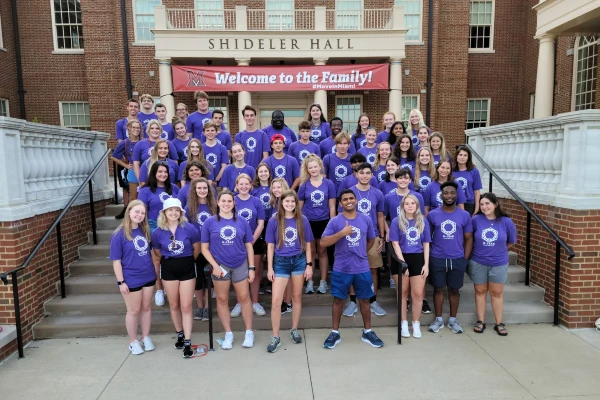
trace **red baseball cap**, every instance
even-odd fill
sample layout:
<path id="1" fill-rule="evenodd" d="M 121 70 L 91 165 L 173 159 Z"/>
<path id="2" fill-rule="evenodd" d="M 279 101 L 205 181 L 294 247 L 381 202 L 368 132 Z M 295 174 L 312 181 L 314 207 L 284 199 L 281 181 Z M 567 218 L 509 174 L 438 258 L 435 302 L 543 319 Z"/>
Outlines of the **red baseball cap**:
<path id="1" fill-rule="evenodd" d="M 272 136 L 270 140 L 270 143 L 272 143 L 277 140 L 280 140 L 284 142 L 285 144 L 285 137 L 283 135 L 279 134 L 276 134 Z"/>

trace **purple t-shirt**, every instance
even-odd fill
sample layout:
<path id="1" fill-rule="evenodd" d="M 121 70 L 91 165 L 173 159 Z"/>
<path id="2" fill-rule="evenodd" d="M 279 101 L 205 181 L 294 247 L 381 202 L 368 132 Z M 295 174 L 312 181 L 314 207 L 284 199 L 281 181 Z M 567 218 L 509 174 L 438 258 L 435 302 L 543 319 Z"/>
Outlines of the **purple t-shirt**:
<path id="1" fill-rule="evenodd" d="M 389 136 L 389 132 L 385 130 L 384 130 L 380 132 L 379 132 L 376 140 L 376 144 L 378 144 L 387 140 Z M 395 140 L 394 143 L 395 145 Z"/>
<path id="2" fill-rule="evenodd" d="M 273 243 L 275 246 L 275 254 L 279 256 L 286 257 L 298 255 L 302 252 L 298 235 L 297 227 L 295 218 L 285 218 L 284 242 L 280 248 L 279 246 L 278 229 L 278 218 L 273 218 L 268 225 L 267 231 L 265 237 L 265 243 Z M 308 219 L 303 214 L 302 219 L 304 234 L 304 239 L 306 243 L 314 241 L 314 237 Z"/>
<path id="3" fill-rule="evenodd" d="M 334 271 L 349 274 L 358 274 L 370 271 L 367 255 L 367 241 L 373 239 L 377 236 L 370 218 L 358 212 L 354 219 L 348 219 L 342 214 L 340 214 L 330 220 L 323 233 L 322 237 L 331 236 L 343 230 L 347 222 L 352 227 L 353 233 L 338 240 L 334 245 L 335 257 L 333 268 Z"/>
<path id="4" fill-rule="evenodd" d="M 310 140 L 319 144 L 327 138 L 333 136 L 331 131 L 330 126 L 327 122 L 322 122 L 317 126 L 311 125 L 311 133 Z"/>
<path id="5" fill-rule="evenodd" d="M 159 213 L 162 209 L 164 201 L 171 197 L 177 197 L 179 190 L 177 186 L 171 183 L 172 194 L 171 196 L 166 192 L 164 187 L 157 187 L 154 193 L 151 191 L 150 187 L 146 186 L 142 187 L 139 192 L 138 196 L 138 200 L 142 201 L 145 205 L 147 210 L 148 220 L 157 220 Z"/>
<path id="6" fill-rule="evenodd" d="M 423 196 L 425 203 L 425 205 L 430 207 L 430 211 L 443 205 L 441 188 L 441 184 L 436 181 L 432 181 L 427 187 Z M 456 204 L 465 204 L 465 196 L 463 191 L 459 189 L 457 192 L 457 199 Z M 460 189 L 460 183 L 459 186 Z"/>
<path id="7" fill-rule="evenodd" d="M 361 134 L 357 136 L 354 132 L 351 137 L 351 139 L 354 144 L 357 151 L 359 150 L 366 145 L 366 135 L 361 133 Z"/>
<path id="8" fill-rule="evenodd" d="M 199 234 L 201 233 L 202 226 L 207 219 L 213 215 L 210 210 L 208 204 L 198 204 L 198 207 L 196 215 L 195 222 L 194 222 L 187 206 L 185 208 L 186 217 L 191 224 L 196 228 Z"/>
<path id="9" fill-rule="evenodd" d="M 179 175 L 179 166 L 176 161 L 167 158 L 170 180 L 174 183 Z M 148 159 L 141 164 L 140 171 L 138 181 L 141 182 L 146 182 L 148 177 L 149 167 L 150 163 L 150 159 Z"/>
<path id="10" fill-rule="evenodd" d="M 217 142 L 218 143 L 224 146 L 227 150 L 231 150 L 232 142 L 230 133 L 222 130 L 218 133 L 217 134 L 215 138 Z M 204 134 L 202 132 L 200 139 L 201 143 L 203 144 L 206 142 L 206 138 Z"/>
<path id="11" fill-rule="evenodd" d="M 189 143 L 191 139 L 190 137 L 187 141 L 180 140 L 180 139 L 176 137 L 172 141 L 173 144 L 177 152 L 178 156 L 178 160 L 180 163 L 187 160 L 187 152 Z"/>
<path id="12" fill-rule="evenodd" d="M 121 160 L 125 158 L 126 162 L 133 163 L 133 154 L 135 146 L 137 142 L 131 142 L 128 138 L 118 143 L 112 154 L 112 157 Z"/>
<path id="13" fill-rule="evenodd" d="M 235 193 L 235 182 L 238 176 L 243 173 L 248 174 L 253 181 L 255 177 L 255 169 L 248 165 L 239 168 L 233 164 L 228 164 L 224 169 L 219 185 L 221 187 L 225 187 Z"/>
<path id="14" fill-rule="evenodd" d="M 333 182 L 337 192 L 341 182 L 347 176 L 352 174 L 352 170 L 350 162 L 350 155 L 348 154 L 345 159 L 341 159 L 335 154 L 328 154 L 323 158 L 324 167 L 324 171 L 327 178 Z"/>
<path id="15" fill-rule="evenodd" d="M 356 185 L 350 188 L 355 193 L 357 202 L 356 207 L 357 212 L 361 213 L 369 217 L 373 224 L 373 229 L 378 237 L 380 234 L 378 224 L 378 212 L 384 213 L 384 197 L 380 190 L 375 187 L 371 186 L 367 191 L 360 191 Z M 342 212 L 341 207 L 338 207 L 338 212 Z"/>
<path id="16" fill-rule="evenodd" d="M 169 122 L 162 124 L 162 132 L 160 138 L 163 139 L 171 141 L 173 140 L 175 136 L 175 132 L 173 127 L 171 123 Z"/>
<path id="17" fill-rule="evenodd" d="M 238 217 L 245 219 L 249 224 L 249 225 L 253 233 L 257 229 L 258 221 L 261 220 L 265 221 L 265 213 L 264 208 L 260 200 L 255 197 L 251 195 L 247 200 L 243 200 L 238 197 L 240 196 L 235 196 L 235 205 Z"/>
<path id="18" fill-rule="evenodd" d="M 352 173 L 344 178 L 337 189 L 336 190 L 337 196 L 339 197 L 344 189 L 347 189 L 352 187 L 358 184 L 358 178 Z M 373 187 L 377 188 L 379 186 L 379 182 L 377 180 L 375 176 L 373 176 L 370 181 L 369 184 Z"/>
<path id="19" fill-rule="evenodd" d="M 263 158 L 263 152 L 270 152 L 270 143 L 266 134 L 262 130 L 258 130 L 251 132 L 244 130 L 235 135 L 235 141 L 242 144 L 245 150 L 245 162 L 254 168 L 256 168 Z"/>
<path id="20" fill-rule="evenodd" d="M 449 259 L 464 258 L 464 233 L 473 233 L 473 228 L 471 218 L 468 212 L 456 207 L 454 211 L 450 213 L 445 212 L 441 207 L 430 212 L 427 217 L 427 220 L 430 225 L 430 230 L 432 234 L 432 238 L 431 255 L 436 258 Z"/>
<path id="21" fill-rule="evenodd" d="M 372 147 L 374 148 L 369 148 L 365 146 L 362 146 L 358 151 L 359 154 L 363 154 L 366 158 L 366 162 L 373 164 L 375 161 L 377 146 Z"/>
<path id="22" fill-rule="evenodd" d="M 336 148 L 335 141 L 334 137 L 329 137 L 319 143 L 319 147 L 322 157 L 324 157 L 328 154 L 336 153 Z M 348 150 L 348 154 L 352 155 L 356 153 L 356 149 L 353 142 L 351 140 Z"/>
<path id="23" fill-rule="evenodd" d="M 408 227 L 404 233 L 399 226 L 398 218 L 396 217 L 391 222 L 390 227 L 389 240 L 392 242 L 398 242 L 401 250 L 403 254 L 408 253 L 406 254 L 422 253 L 424 252 L 423 243 L 430 243 L 431 241 L 430 228 L 428 223 L 424 220 L 424 228 L 420 235 L 418 231 L 415 227 L 415 223 L 414 219 L 408 221 Z"/>
<path id="24" fill-rule="evenodd" d="M 336 199 L 335 185 L 329 179 L 323 178 L 322 184 L 317 187 L 313 186 L 310 180 L 299 186 L 298 195 L 299 200 L 304 202 L 302 213 L 310 221 L 321 221 L 330 219 L 329 199 Z"/>
<path id="25" fill-rule="evenodd" d="M 474 191 L 482 189 L 482 184 L 480 174 L 476 167 L 471 170 L 457 171 L 453 171 L 452 173 L 456 181 L 463 190 L 467 204 L 474 204 L 475 200 Z"/>
<path id="26" fill-rule="evenodd" d="M 148 123 L 152 120 L 158 120 L 158 116 L 153 112 L 149 114 L 145 114 L 144 112 L 140 111 L 137 115 L 137 119 L 141 122 L 142 126 L 143 133 L 146 134 L 146 131 Z"/>
<path id="27" fill-rule="evenodd" d="M 275 129 L 272 125 L 268 125 L 264 130 L 268 137 L 270 143 L 270 139 L 276 134 L 281 134 L 284 138 L 284 153 L 288 153 L 289 148 L 292 143 L 297 141 L 297 137 L 293 130 L 286 126 L 285 126 L 280 130 Z"/>
<path id="28" fill-rule="evenodd" d="M 386 169 L 385 165 L 379 165 L 375 167 L 373 173 L 376 178 L 378 183 L 384 180 L 385 179 Z"/>
<path id="29" fill-rule="evenodd" d="M 437 167 L 441 159 L 441 155 L 437 154 L 435 154 L 433 155 L 434 161 L 434 165 L 435 165 L 437 169 Z M 447 154 L 446 160 L 450 162 L 452 165 L 452 160 L 450 156 L 450 154 Z"/>
<path id="30" fill-rule="evenodd" d="M 414 174 L 416 163 L 415 161 L 408 161 L 407 158 L 401 158 L 400 160 L 400 164 L 399 169 L 403 169 L 401 168 L 407 169 L 410 171 L 414 179 Z"/>
<path id="31" fill-rule="evenodd" d="M 211 121 L 212 121 L 212 111 L 209 110 L 207 113 L 201 113 L 198 111 L 189 114 L 186 120 L 186 124 L 187 132 L 193 133 L 193 137 L 201 140 L 205 123 Z"/>
<path id="32" fill-rule="evenodd" d="M 118 140 L 124 140 L 128 138 L 129 138 L 129 131 L 128 133 L 127 125 L 129 121 L 126 116 L 126 118 L 118 119 L 115 126 L 116 138 Z M 141 137 L 144 138 L 148 136 L 145 132 L 145 128 L 144 131 L 140 133 Z"/>
<path id="33" fill-rule="evenodd" d="M 271 217 L 273 212 L 274 212 L 273 208 L 270 203 L 270 186 L 260 186 L 253 189 L 251 193 L 253 197 L 257 198 L 261 203 L 263 207 L 265 215 L 265 221 L 268 221 Z"/>
<path id="34" fill-rule="evenodd" d="M 157 228 L 152 235 L 152 248 L 160 250 L 162 256 L 166 258 L 180 258 L 193 256 L 193 244 L 200 242 L 200 234 L 198 231 L 192 224 L 185 222 L 183 226 L 178 225 L 174 234 L 168 229 Z M 174 240 L 170 239 L 174 235 Z"/>
<path id="35" fill-rule="evenodd" d="M 222 167 L 222 164 L 229 164 L 229 158 L 228 153 L 226 147 L 218 143 L 217 143 L 211 147 L 205 143 L 203 147 L 205 159 L 212 165 L 212 169 L 208 178 L 210 180 L 214 180 L 218 175 Z"/>
<path id="36" fill-rule="evenodd" d="M 384 196 L 390 193 L 395 193 L 397 189 L 397 183 L 394 181 L 390 181 L 388 182 L 384 180 L 380 182 L 378 186 L 384 195 Z M 412 182 L 410 182 L 408 186 L 409 191 L 414 191 L 414 186 Z"/>
<path id="37" fill-rule="evenodd" d="M 133 153 L 133 161 L 137 161 L 142 162 L 146 161 L 151 155 L 151 153 L 154 147 L 155 143 L 149 139 L 144 139 L 137 142 L 134 148 Z M 178 155 L 177 151 L 172 142 L 167 142 L 169 147 L 169 153 L 168 157 L 173 160 L 178 161 Z"/>
<path id="38" fill-rule="evenodd" d="M 393 191 L 395 192 L 385 195 L 384 202 L 384 215 L 386 216 L 386 220 L 392 220 L 398 216 L 400 212 L 400 205 L 402 201 L 404 196 L 397 194 L 397 191 Z M 422 214 L 425 215 L 424 201 L 422 197 L 419 193 L 409 189 L 409 194 L 413 194 L 418 199 L 419 203 L 419 207 Z"/>
<path id="39" fill-rule="evenodd" d="M 290 156 L 284 154 L 283 158 L 279 159 L 272 155 L 266 158 L 264 162 L 268 165 L 272 175 L 275 178 L 284 178 L 288 184 L 289 187 L 291 187 L 293 183 L 300 175 L 300 168 L 297 160 Z"/>
<path id="40" fill-rule="evenodd" d="M 299 141 L 296 141 L 290 145 L 288 152 L 287 150 L 288 155 L 296 159 L 299 165 L 301 165 L 305 157 L 310 154 L 315 154 L 321 158 L 321 152 L 318 144 L 314 142 L 309 142 L 308 144 L 304 144 Z"/>
<path id="41" fill-rule="evenodd" d="M 217 216 L 212 216 L 205 221 L 202 227 L 201 240 L 202 243 L 209 243 L 209 250 L 215 259 L 217 263 L 233 268 L 241 267 L 247 259 L 247 252 L 245 244 L 253 242 L 253 233 L 247 221 L 243 218 L 238 217 L 234 219 L 221 218 L 217 221 Z"/>
<path id="42" fill-rule="evenodd" d="M 156 279 L 156 275 L 151 256 L 151 249 L 150 244 L 139 227 L 132 230 L 131 234 L 132 240 L 127 239 L 123 229 L 119 230 L 111 236 L 110 247 L 110 260 L 120 260 L 122 265 L 123 277 L 129 288 L 135 288 L 140 287 Z"/>
<path id="43" fill-rule="evenodd" d="M 507 217 L 500 217 L 490 222 L 484 214 L 477 214 L 472 219 L 474 242 L 471 259 L 483 265 L 493 267 L 507 265 L 509 261 L 507 244 L 516 244 L 517 234 L 515 225 L 511 219 Z"/>
<path id="44" fill-rule="evenodd" d="M 417 184 L 418 186 L 418 190 L 423 196 L 425 193 L 425 191 L 427 187 L 432 181 L 432 179 L 427 170 L 421 170 L 420 173 L 419 182 L 415 182 L 416 176 L 415 178 L 415 174 L 413 171 L 413 180 L 416 188 Z"/>
<path id="45" fill-rule="evenodd" d="M 187 206 L 187 202 L 189 198 L 190 190 L 191 186 L 191 182 L 186 182 L 184 186 L 180 189 L 176 197 L 180 200 L 181 203 L 184 208 Z M 210 185 L 211 193 L 212 193 L 214 198 L 216 199 L 216 192 L 214 187 Z"/>

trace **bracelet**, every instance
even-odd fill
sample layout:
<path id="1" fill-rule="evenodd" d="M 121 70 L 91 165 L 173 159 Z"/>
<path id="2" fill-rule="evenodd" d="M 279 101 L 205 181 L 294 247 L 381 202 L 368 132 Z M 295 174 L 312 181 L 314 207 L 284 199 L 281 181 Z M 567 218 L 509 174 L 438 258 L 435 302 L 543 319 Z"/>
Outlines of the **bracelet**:
<path id="1" fill-rule="evenodd" d="M 250 271 L 255 271 L 256 269 L 256 267 L 254 266 L 249 266 L 248 269 Z"/>

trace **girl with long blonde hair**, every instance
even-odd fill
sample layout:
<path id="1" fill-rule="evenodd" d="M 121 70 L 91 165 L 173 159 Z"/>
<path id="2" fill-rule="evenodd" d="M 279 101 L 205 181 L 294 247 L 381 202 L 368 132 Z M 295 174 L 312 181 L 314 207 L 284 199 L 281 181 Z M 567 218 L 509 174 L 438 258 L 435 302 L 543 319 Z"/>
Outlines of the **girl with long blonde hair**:
<path id="1" fill-rule="evenodd" d="M 414 186 L 415 190 L 420 192 L 423 195 L 427 186 L 435 175 L 435 168 L 432 154 L 430 148 L 424 147 L 419 149 L 417 153 L 416 160 L 416 164 L 414 172 Z"/>
<path id="2" fill-rule="evenodd" d="M 451 161 L 452 159 L 450 154 L 447 150 L 443 134 L 440 132 L 433 132 L 428 140 L 429 146 L 432 152 L 434 159 L 434 164 L 436 168 L 440 161 L 444 160 Z"/>
<path id="3" fill-rule="evenodd" d="M 158 139 L 154 145 L 150 158 L 143 163 L 140 170 L 139 181 L 140 186 L 144 186 L 148 177 L 148 172 L 156 162 L 162 162 L 168 166 L 169 172 L 171 177 L 176 177 L 179 173 L 179 166 L 177 162 L 168 158 L 169 154 L 169 142 L 165 139 Z"/>
<path id="4" fill-rule="evenodd" d="M 114 218 L 119 219 L 123 218 L 130 200 L 135 200 L 137 196 L 138 181 L 133 166 L 133 150 L 135 146 L 141 139 L 142 125 L 137 119 L 128 121 L 126 127 L 129 137 L 119 141 L 111 156 L 111 160 L 123 168 L 122 173 L 126 176 L 119 175 L 119 182 L 123 190 L 123 197 L 124 207 L 122 212 Z"/>
<path id="5" fill-rule="evenodd" d="M 391 146 L 389 142 L 383 142 L 378 144 L 375 156 L 375 160 L 373 164 L 373 172 L 378 182 L 384 181 L 386 170 L 386 166 L 387 162 L 391 155 L 392 151 Z"/>

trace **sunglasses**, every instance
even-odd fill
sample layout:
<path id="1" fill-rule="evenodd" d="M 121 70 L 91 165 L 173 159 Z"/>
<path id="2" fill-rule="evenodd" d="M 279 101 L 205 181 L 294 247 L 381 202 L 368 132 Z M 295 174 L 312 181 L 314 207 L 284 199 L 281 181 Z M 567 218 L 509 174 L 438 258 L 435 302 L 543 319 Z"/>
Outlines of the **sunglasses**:
<path id="1" fill-rule="evenodd" d="M 155 162 L 157 163 L 155 164 L 165 166 L 169 167 L 167 166 L 169 165 L 167 161 L 161 160 Z"/>

